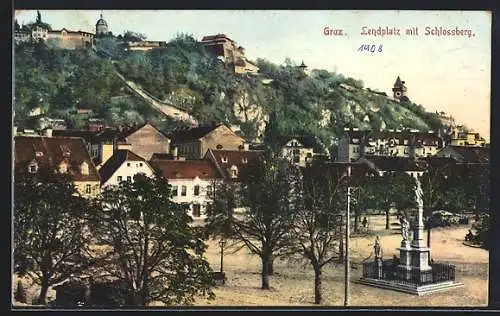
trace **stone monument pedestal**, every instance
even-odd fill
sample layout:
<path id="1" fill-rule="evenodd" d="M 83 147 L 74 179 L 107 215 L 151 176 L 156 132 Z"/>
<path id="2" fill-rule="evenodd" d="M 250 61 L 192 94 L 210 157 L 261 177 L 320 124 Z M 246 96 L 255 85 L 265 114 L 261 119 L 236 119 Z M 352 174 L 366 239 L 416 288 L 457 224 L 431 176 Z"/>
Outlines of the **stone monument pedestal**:
<path id="1" fill-rule="evenodd" d="M 397 268 L 397 274 L 400 279 L 405 280 L 410 280 L 423 283 L 432 282 L 432 268 L 429 264 L 430 256 L 430 249 L 426 247 L 417 247 L 414 245 L 410 245 L 407 240 L 403 240 L 399 249 L 400 253 L 400 262 Z"/>

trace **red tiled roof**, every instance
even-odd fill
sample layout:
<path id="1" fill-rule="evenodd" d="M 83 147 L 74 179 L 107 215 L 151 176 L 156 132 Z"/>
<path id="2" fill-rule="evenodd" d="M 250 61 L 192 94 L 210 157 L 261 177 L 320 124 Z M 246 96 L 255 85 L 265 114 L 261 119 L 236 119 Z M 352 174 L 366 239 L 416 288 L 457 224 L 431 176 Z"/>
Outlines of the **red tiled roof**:
<path id="1" fill-rule="evenodd" d="M 222 173 L 225 178 L 230 178 L 230 171 L 232 166 L 236 166 L 240 170 L 246 168 L 251 167 L 262 162 L 264 158 L 264 151 L 259 151 L 255 150 L 251 151 L 239 150 L 215 150 L 209 149 L 206 154 L 206 158 L 210 158 L 215 160 L 217 166 Z"/>
<path id="2" fill-rule="evenodd" d="M 212 35 L 204 36 L 201 41 L 203 42 L 208 41 L 212 41 L 222 39 L 226 39 L 232 42 L 234 42 L 225 34 L 215 34 L 217 35 Z"/>
<path id="3" fill-rule="evenodd" d="M 28 167 L 31 162 L 35 160 L 39 166 L 48 166 L 46 167 L 57 169 L 60 163 L 64 161 L 69 165 L 68 171 L 73 177 L 74 181 L 100 181 L 100 177 L 93 163 L 82 138 L 67 137 L 17 136 L 14 138 L 15 156 L 15 164 Z M 85 161 L 88 165 L 89 174 L 85 175 L 81 173 L 80 166 Z M 65 152 L 68 155 L 65 157 Z"/>
<path id="4" fill-rule="evenodd" d="M 221 178 L 220 174 L 217 170 L 213 163 L 207 160 L 188 160 L 184 161 L 174 160 L 157 160 L 153 161 L 150 161 L 150 163 L 155 170 L 161 173 L 164 178 L 171 179 L 193 179 L 197 177 L 203 180 L 207 180 L 217 178 Z"/>
<path id="5" fill-rule="evenodd" d="M 452 146 L 447 146 L 442 149 L 435 155 L 443 157 L 449 157 L 454 159 L 459 162 L 470 163 L 489 163 L 490 159 L 490 147 L 474 147 Z"/>

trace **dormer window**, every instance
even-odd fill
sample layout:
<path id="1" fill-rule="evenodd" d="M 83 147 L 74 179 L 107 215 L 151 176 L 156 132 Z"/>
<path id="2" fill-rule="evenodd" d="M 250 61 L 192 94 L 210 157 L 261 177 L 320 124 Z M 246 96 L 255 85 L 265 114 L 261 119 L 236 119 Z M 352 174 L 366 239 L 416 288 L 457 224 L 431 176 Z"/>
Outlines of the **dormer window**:
<path id="1" fill-rule="evenodd" d="M 352 143 L 356 144 L 359 143 L 359 139 L 357 138 L 352 138 Z"/>
<path id="2" fill-rule="evenodd" d="M 89 175 L 89 168 L 88 164 L 84 161 L 84 163 L 83 161 L 80 167 L 81 171 L 82 176 L 83 175 Z"/>
<path id="3" fill-rule="evenodd" d="M 66 173 L 67 171 L 67 167 L 68 167 L 66 163 L 64 162 L 62 162 L 59 166 L 59 172 L 62 173 Z"/>
<path id="4" fill-rule="evenodd" d="M 237 178 L 238 174 L 238 168 L 234 165 L 233 165 L 230 170 L 231 178 Z"/>
<path id="5" fill-rule="evenodd" d="M 35 154 L 37 158 L 39 158 L 43 157 L 43 152 L 39 151 L 38 150 Z"/>
<path id="6" fill-rule="evenodd" d="M 242 163 L 245 164 L 248 162 L 247 158 L 246 157 L 242 157 Z"/>
<path id="7" fill-rule="evenodd" d="M 225 156 L 224 155 L 221 159 L 222 163 L 227 163 L 228 161 L 227 157 Z"/>
<path id="8" fill-rule="evenodd" d="M 36 173 L 38 169 L 38 164 L 36 162 L 32 162 L 34 163 L 31 163 L 28 167 L 29 172 L 32 173 Z"/>

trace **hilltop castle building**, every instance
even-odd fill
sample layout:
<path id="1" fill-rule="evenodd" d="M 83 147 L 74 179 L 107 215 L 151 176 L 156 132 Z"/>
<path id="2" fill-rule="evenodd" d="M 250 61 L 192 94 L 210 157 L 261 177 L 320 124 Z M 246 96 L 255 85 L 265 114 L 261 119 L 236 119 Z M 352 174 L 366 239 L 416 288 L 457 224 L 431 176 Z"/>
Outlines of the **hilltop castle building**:
<path id="1" fill-rule="evenodd" d="M 234 41 L 224 34 L 219 34 L 215 35 L 205 36 L 201 39 L 201 44 L 211 53 L 212 53 L 225 63 L 225 64 L 233 69 L 235 73 L 256 73 L 260 70 L 256 65 L 245 57 L 245 49 L 241 46 L 237 46 L 235 41 Z"/>
<path id="2" fill-rule="evenodd" d="M 100 19 L 97 21 L 96 26 L 96 35 L 107 35 L 109 31 L 107 22 L 103 19 L 103 15 L 101 12 Z"/>

